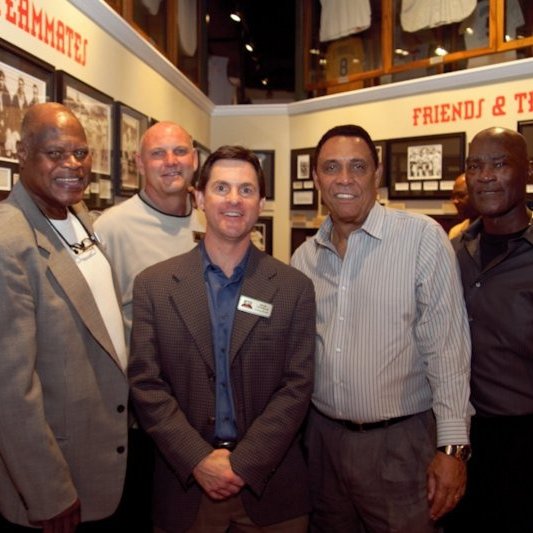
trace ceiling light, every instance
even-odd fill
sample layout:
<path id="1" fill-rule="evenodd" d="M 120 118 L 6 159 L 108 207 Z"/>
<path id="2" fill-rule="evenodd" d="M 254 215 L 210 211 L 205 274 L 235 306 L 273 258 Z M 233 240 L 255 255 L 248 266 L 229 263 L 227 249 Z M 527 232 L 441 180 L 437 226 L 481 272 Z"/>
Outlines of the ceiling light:
<path id="1" fill-rule="evenodd" d="M 267 86 L 269 81 L 268 78 L 263 78 L 261 81 L 261 82 L 263 86 Z"/>
<path id="2" fill-rule="evenodd" d="M 470 27 L 468 27 L 465 29 L 465 33 L 469 35 L 473 35 L 474 33 L 474 29 Z"/>
<path id="3" fill-rule="evenodd" d="M 434 52 L 434 54 L 441 57 L 447 55 L 448 53 L 448 51 L 442 47 L 441 46 L 437 46 Z"/>
<path id="4" fill-rule="evenodd" d="M 404 56 L 408 56 L 409 55 L 409 51 L 399 48 L 398 48 L 394 51 L 396 55 Z"/>
<path id="5" fill-rule="evenodd" d="M 252 44 L 250 43 L 246 43 L 245 46 L 246 50 L 251 53 L 254 51 L 254 48 Z"/>
<path id="6" fill-rule="evenodd" d="M 237 11 L 230 13 L 230 17 L 233 21 L 237 22 L 241 22 L 241 17 L 238 11 Z"/>

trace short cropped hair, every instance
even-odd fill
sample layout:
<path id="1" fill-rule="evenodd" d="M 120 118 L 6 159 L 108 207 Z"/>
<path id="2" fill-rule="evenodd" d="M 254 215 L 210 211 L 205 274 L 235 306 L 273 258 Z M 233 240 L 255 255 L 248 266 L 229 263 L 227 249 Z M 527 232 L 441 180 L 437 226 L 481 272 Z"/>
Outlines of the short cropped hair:
<path id="1" fill-rule="evenodd" d="M 372 158 L 376 167 L 378 166 L 379 162 L 377 151 L 375 146 L 368 132 L 361 126 L 350 124 L 333 127 L 324 134 L 319 141 L 314 151 L 313 163 L 313 167 L 316 171 L 318 158 L 321 150 L 326 141 L 333 137 L 341 136 L 342 137 L 358 137 L 364 140 L 368 146 L 371 152 Z"/>
<path id="2" fill-rule="evenodd" d="M 208 183 L 213 165 L 220 160 L 238 160 L 250 163 L 256 172 L 259 188 L 260 198 L 265 198 L 266 191 L 264 174 L 258 158 L 252 151 L 242 146 L 234 145 L 225 145 L 220 147 L 215 151 L 209 155 L 201 169 L 199 178 L 196 187 L 199 191 L 204 192 Z"/>

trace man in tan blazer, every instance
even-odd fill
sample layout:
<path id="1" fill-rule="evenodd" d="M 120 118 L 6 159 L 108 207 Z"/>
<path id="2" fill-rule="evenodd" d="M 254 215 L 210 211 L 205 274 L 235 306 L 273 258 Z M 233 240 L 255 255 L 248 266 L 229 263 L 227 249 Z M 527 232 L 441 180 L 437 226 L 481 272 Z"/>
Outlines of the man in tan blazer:
<path id="1" fill-rule="evenodd" d="M 43 528 L 46 533 L 84 531 L 83 525 L 76 529 L 79 522 L 98 521 L 112 514 L 120 501 L 126 465 L 128 388 L 124 369 L 126 364 L 123 327 L 110 267 L 100 248 L 81 200 L 90 178 L 91 158 L 83 129 L 73 114 L 59 103 L 33 105 L 25 115 L 19 152 L 20 179 L 7 199 L 0 206 L 0 456 L 0 531 L 22 531 L 11 524 Z M 107 530 L 95 523 L 91 531 Z"/>
<path id="2" fill-rule="evenodd" d="M 129 371 L 133 400 L 141 424 L 154 440 L 160 452 L 156 460 L 154 488 L 154 523 L 158 531 L 170 532 L 225 532 L 228 527 L 245 527 L 246 531 L 307 532 L 309 505 L 307 475 L 298 434 L 309 404 L 312 387 L 315 323 L 314 287 L 304 275 L 258 250 L 250 243 L 250 233 L 264 204 L 264 180 L 257 156 L 242 147 L 220 147 L 208 158 L 202 170 L 196 194 L 198 207 L 205 212 L 207 223 L 205 240 L 192 251 L 152 266 L 138 276 L 134 286 L 132 340 Z"/>

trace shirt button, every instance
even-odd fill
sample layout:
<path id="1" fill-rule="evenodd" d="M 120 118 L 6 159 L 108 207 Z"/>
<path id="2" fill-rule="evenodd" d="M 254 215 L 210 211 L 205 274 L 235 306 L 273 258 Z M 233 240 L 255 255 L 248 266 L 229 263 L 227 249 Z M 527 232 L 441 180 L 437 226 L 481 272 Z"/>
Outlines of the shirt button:
<path id="1" fill-rule="evenodd" d="M 208 424 L 210 425 L 214 425 L 216 420 L 215 417 L 211 416 L 209 417 L 208 418 Z"/>
<path id="2" fill-rule="evenodd" d="M 120 413 L 124 412 L 125 408 L 125 406 L 121 404 L 117 406 L 117 412 Z"/>
<path id="3" fill-rule="evenodd" d="M 125 450 L 125 447 L 123 446 L 118 446 L 116 450 L 118 454 L 123 454 Z"/>

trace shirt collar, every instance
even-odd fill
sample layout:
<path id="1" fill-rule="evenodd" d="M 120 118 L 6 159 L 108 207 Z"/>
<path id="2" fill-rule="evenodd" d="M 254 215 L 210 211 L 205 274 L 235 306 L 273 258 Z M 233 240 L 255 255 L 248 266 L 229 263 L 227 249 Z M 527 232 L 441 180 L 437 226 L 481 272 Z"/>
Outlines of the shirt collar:
<path id="1" fill-rule="evenodd" d="M 482 217 L 479 217 L 464 231 L 460 241 L 470 242 L 478 238 L 483 228 Z M 525 231 L 518 239 L 524 239 L 533 245 L 533 226 L 530 221 L 529 227 Z"/>
<path id="2" fill-rule="evenodd" d="M 383 237 L 383 229 L 386 213 L 386 208 L 377 202 L 375 202 L 363 224 L 357 231 L 363 231 L 371 237 L 381 240 Z M 329 214 L 328 216 L 321 225 L 315 237 L 315 242 L 319 245 L 325 246 L 329 248 L 333 246 L 331 242 L 331 233 L 333 225 L 333 222 Z"/>
<path id="3" fill-rule="evenodd" d="M 208 270 L 218 271 L 222 272 L 219 266 L 212 262 L 209 256 L 205 246 L 205 242 L 203 240 L 197 245 L 201 253 L 202 261 L 203 272 L 204 276 L 207 275 Z M 240 262 L 235 268 L 232 277 L 236 279 L 242 277 L 246 269 L 250 255 L 252 245 L 250 244 L 244 256 Z"/>

